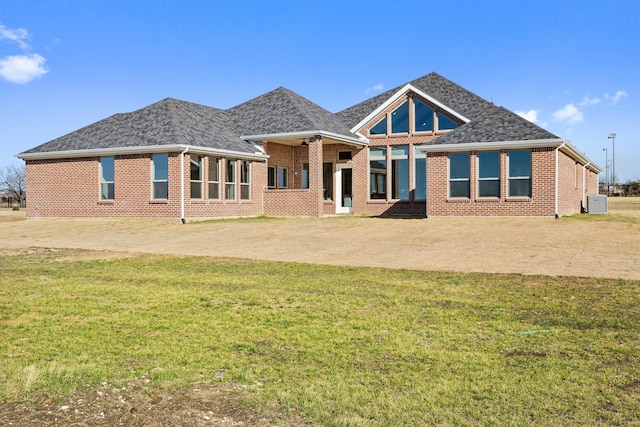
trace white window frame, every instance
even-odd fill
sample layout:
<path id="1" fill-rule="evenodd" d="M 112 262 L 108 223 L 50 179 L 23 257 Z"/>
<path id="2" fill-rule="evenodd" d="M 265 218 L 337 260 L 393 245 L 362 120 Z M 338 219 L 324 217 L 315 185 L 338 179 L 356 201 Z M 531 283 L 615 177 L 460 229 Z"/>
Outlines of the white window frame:
<path id="1" fill-rule="evenodd" d="M 208 198 L 214 200 L 220 200 L 220 170 L 221 158 L 217 157 L 209 157 L 208 162 Z"/>

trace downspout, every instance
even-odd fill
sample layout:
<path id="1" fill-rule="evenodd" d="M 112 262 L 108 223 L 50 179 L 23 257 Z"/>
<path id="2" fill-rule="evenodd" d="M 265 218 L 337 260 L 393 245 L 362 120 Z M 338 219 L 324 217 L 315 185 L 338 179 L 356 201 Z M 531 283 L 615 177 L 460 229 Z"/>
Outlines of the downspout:
<path id="1" fill-rule="evenodd" d="M 563 141 L 561 145 L 556 148 L 555 159 L 555 218 L 558 219 L 559 217 L 559 168 L 558 170 L 559 164 L 559 150 L 567 144 Z"/>
<path id="2" fill-rule="evenodd" d="M 429 157 L 428 153 L 425 153 L 425 206 L 425 215 L 427 219 L 429 217 L 428 210 L 429 204 L 428 197 L 429 199 L 428 181 L 429 183 L 428 176 L 428 161 Z"/>
<path id="3" fill-rule="evenodd" d="M 582 202 L 583 210 L 586 212 L 588 209 L 586 196 L 587 192 L 586 183 L 586 169 L 590 164 L 590 162 L 587 162 L 583 167 L 583 172 L 582 193 Z"/>
<path id="4" fill-rule="evenodd" d="M 181 220 L 182 224 L 186 224 L 185 213 L 185 205 L 184 182 L 184 166 L 185 154 L 190 150 L 187 146 L 181 153 L 180 158 L 180 162 L 181 166 L 180 171 L 181 180 L 181 184 L 180 188 L 181 188 L 180 194 L 181 200 Z"/>

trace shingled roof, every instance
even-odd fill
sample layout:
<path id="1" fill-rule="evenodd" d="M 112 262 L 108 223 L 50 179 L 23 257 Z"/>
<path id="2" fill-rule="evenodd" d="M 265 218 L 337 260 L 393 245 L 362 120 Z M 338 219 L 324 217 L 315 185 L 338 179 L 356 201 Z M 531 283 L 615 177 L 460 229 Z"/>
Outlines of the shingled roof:
<path id="1" fill-rule="evenodd" d="M 502 107 L 499 107 L 443 77 L 436 73 L 431 73 L 407 83 L 415 88 L 423 92 L 447 107 L 469 119 L 470 122 L 432 141 L 431 144 L 450 144 L 525 140 L 558 139 L 555 135 Z M 336 114 L 341 120 L 351 127 L 355 126 L 379 106 L 394 95 L 406 85 L 402 85 L 346 109 Z"/>
<path id="2" fill-rule="evenodd" d="M 337 116 L 305 98 L 286 88 L 281 87 L 227 110 L 235 118 L 237 128 L 242 135 L 258 135 L 290 133 L 317 130 L 321 130 L 353 138 L 358 138 L 355 134 L 351 133 L 348 126 L 340 120 Z"/>
<path id="3" fill-rule="evenodd" d="M 355 140 L 359 137 L 350 130 L 401 90 L 404 85 L 387 91 L 335 114 L 328 111 L 288 89 L 281 87 L 238 105 L 227 110 L 223 110 L 169 98 L 129 113 L 117 114 L 24 152 L 17 156 L 48 153 L 93 150 L 176 145 L 209 148 L 241 153 L 255 153 L 256 149 L 240 136 L 275 135 L 322 131 Z M 431 73 L 407 83 L 471 121 L 434 140 L 430 144 L 450 144 L 553 139 L 559 138 L 508 110 L 487 101 L 436 73 Z"/>
<path id="4" fill-rule="evenodd" d="M 116 148 L 173 145 L 186 145 L 221 149 L 254 154 L 255 148 L 241 139 L 233 127 L 229 115 L 226 111 L 174 99 L 168 98 L 130 113 L 117 114 L 29 150 L 21 154 Z"/>

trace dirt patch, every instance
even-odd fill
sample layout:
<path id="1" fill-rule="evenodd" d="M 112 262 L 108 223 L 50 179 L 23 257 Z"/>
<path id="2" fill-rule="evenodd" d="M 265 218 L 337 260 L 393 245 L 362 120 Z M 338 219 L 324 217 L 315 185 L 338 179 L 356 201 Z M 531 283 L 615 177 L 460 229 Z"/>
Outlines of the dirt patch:
<path id="1" fill-rule="evenodd" d="M 38 425 L 57 426 L 245 426 L 267 426 L 276 425 L 293 427 L 311 425 L 304 420 L 289 417 L 284 411 L 267 410 L 262 412 L 255 404 L 243 400 L 240 387 L 227 385 L 196 384 L 170 392 L 158 393 L 146 390 L 147 380 L 143 378 L 118 387 L 103 382 L 100 387 L 80 390 L 63 399 L 59 400 L 46 393 L 41 393 L 27 401 L 16 401 L 0 404 L 0 425 L 23 427 Z"/>
<path id="2" fill-rule="evenodd" d="M 535 274 L 557 276 L 580 276 L 633 279 L 640 280 L 640 208 L 640 199 L 612 200 L 608 209 L 612 215 L 625 215 L 620 221 L 594 221 L 567 219 L 513 218 L 452 218 L 402 219 L 355 217 L 257 219 L 242 221 L 216 221 L 182 224 L 176 221 L 145 219 L 39 219 L 5 222 L 0 218 L 0 251 L 38 247 L 74 249 L 86 249 L 99 252 L 88 256 L 103 256 L 146 253 L 240 258 L 260 260 L 442 271 Z M 615 210 L 615 203 L 620 204 L 620 211 Z"/>

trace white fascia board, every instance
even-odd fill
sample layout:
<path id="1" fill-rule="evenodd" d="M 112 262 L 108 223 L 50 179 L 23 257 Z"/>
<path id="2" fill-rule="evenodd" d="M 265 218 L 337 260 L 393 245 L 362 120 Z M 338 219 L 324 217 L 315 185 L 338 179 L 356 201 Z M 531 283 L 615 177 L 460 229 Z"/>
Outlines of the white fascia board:
<path id="1" fill-rule="evenodd" d="M 491 151 L 503 149 L 522 149 L 547 147 L 558 148 L 573 159 L 595 171 L 596 173 L 600 173 L 602 169 L 588 158 L 569 142 L 563 139 L 558 138 L 556 139 L 530 140 L 486 142 L 453 144 L 427 144 L 416 146 L 418 150 L 424 153 L 431 152 L 454 152 L 477 151 Z"/>
<path id="2" fill-rule="evenodd" d="M 360 122 L 351 129 L 351 133 L 356 133 L 363 126 L 370 121 L 396 101 L 410 91 L 414 92 L 436 106 L 461 120 L 466 123 L 470 121 L 469 119 L 433 98 L 424 92 L 410 84 L 406 84 L 389 98 L 382 104 Z"/>
<path id="3" fill-rule="evenodd" d="M 177 144 L 175 145 L 158 145 L 127 147 L 119 147 L 95 149 L 71 150 L 49 152 L 27 153 L 21 153 L 15 156 L 21 159 L 26 160 L 60 159 L 67 158 L 93 157 L 155 153 L 182 152 L 186 150 L 195 153 L 217 155 L 229 157 L 245 159 L 266 160 L 269 156 L 258 152 L 252 153 L 239 152 L 235 151 Z"/>
<path id="4" fill-rule="evenodd" d="M 453 144 L 428 144 L 416 146 L 417 149 L 425 153 L 430 152 L 453 152 L 476 151 L 489 151 L 503 149 L 519 149 L 545 147 L 551 147 L 555 148 L 561 146 L 564 140 L 559 139 L 546 139 L 544 140 L 531 140 L 509 141 L 484 142 Z"/>
<path id="5" fill-rule="evenodd" d="M 317 135 L 324 136 L 350 144 L 361 145 L 368 145 L 368 139 L 361 136 L 357 138 L 320 130 L 311 130 L 307 131 L 278 133 L 270 134 L 248 135 L 242 135 L 240 138 L 247 141 L 266 141 L 276 139 L 285 139 L 308 138 Z"/>

